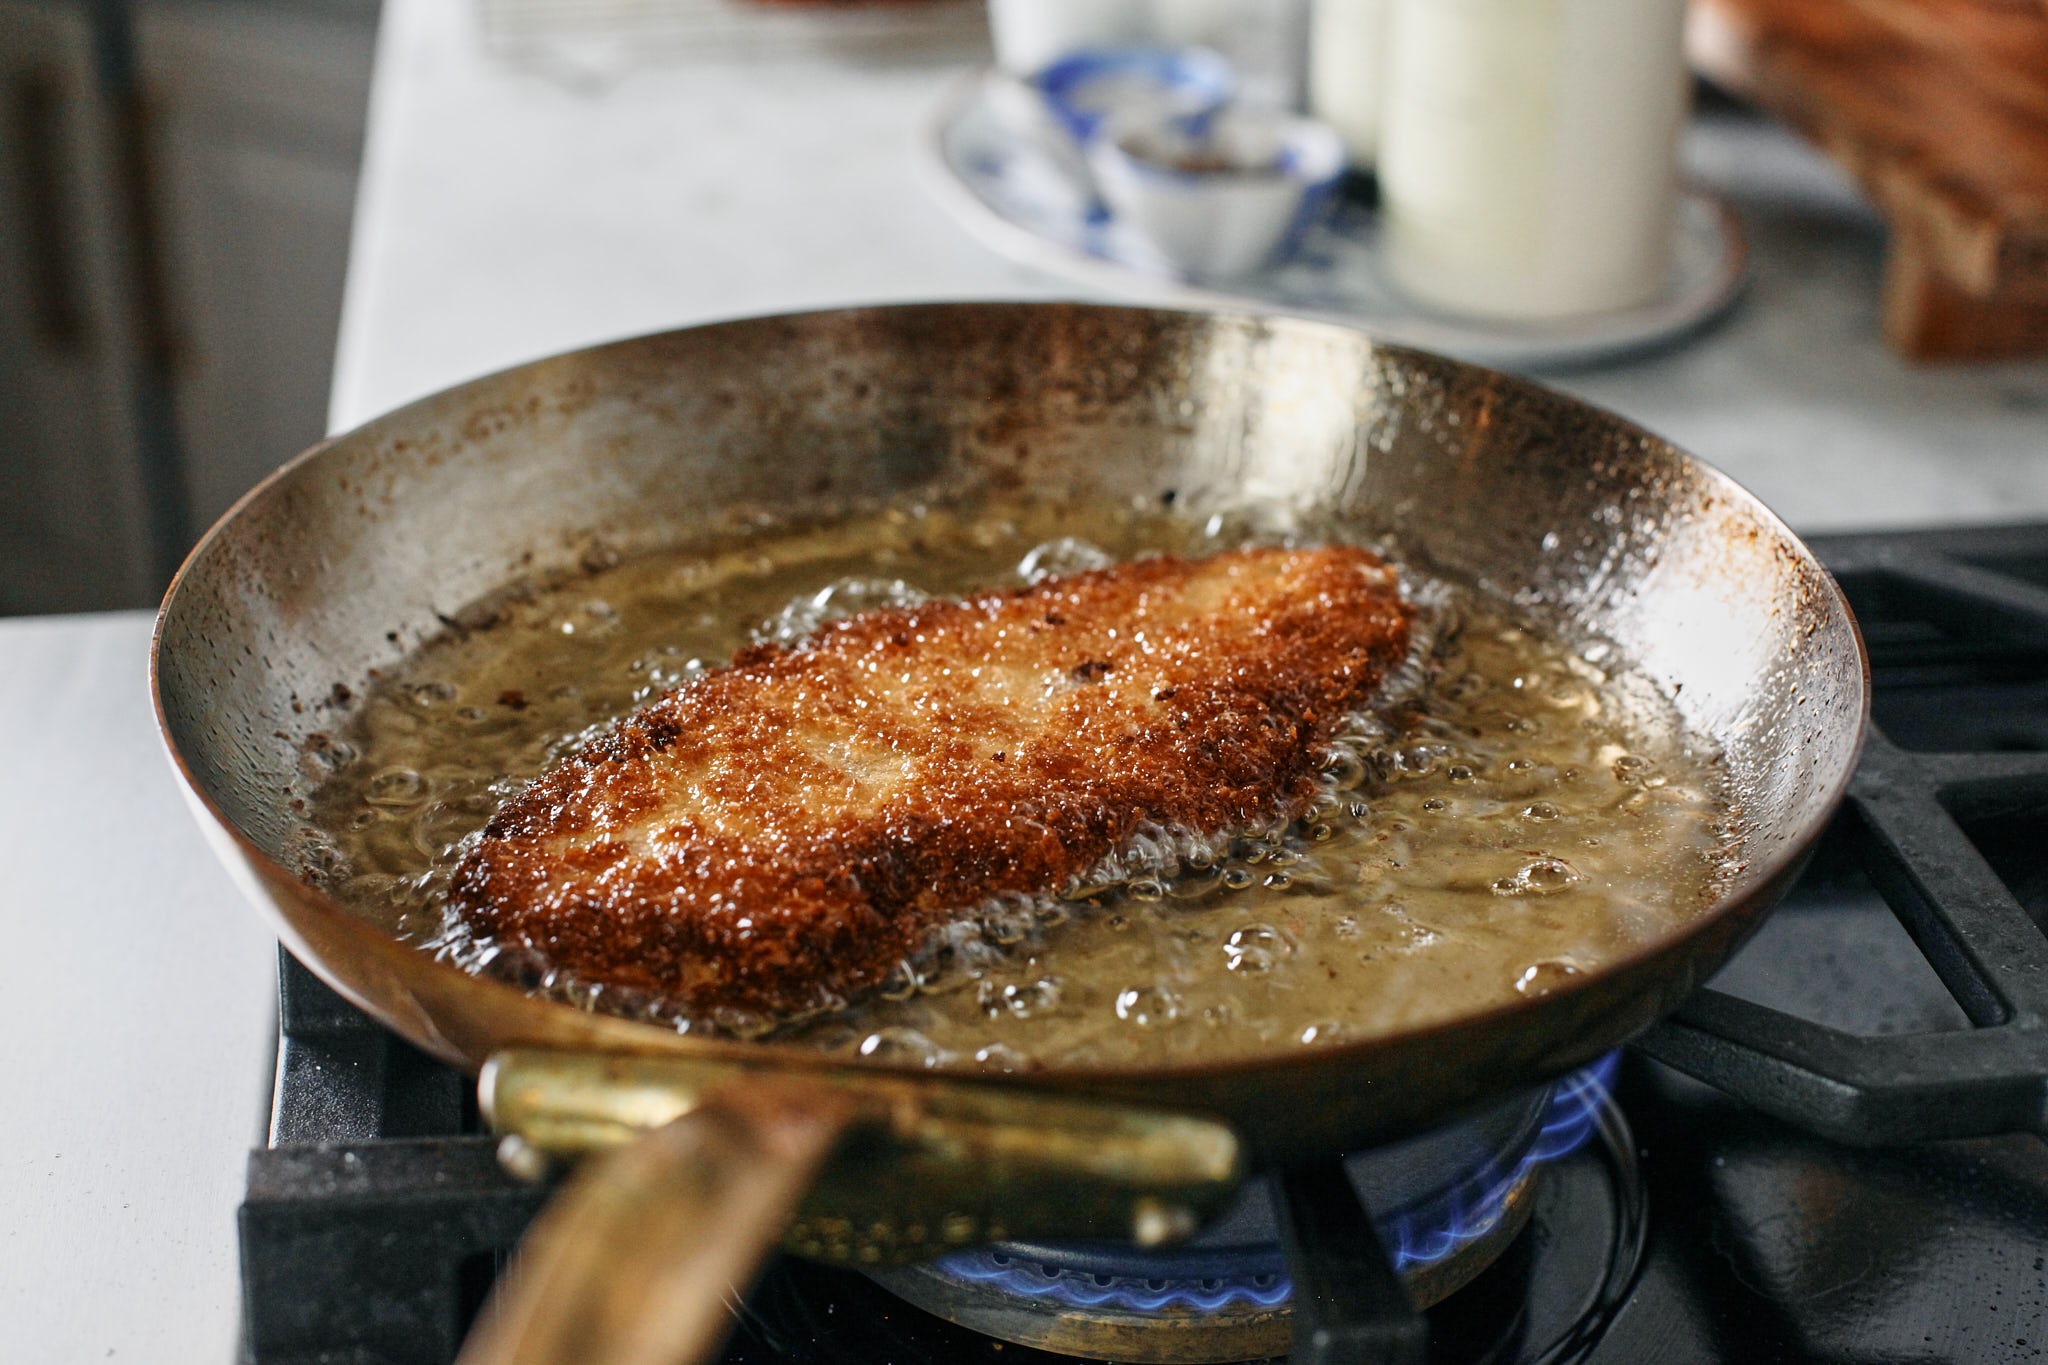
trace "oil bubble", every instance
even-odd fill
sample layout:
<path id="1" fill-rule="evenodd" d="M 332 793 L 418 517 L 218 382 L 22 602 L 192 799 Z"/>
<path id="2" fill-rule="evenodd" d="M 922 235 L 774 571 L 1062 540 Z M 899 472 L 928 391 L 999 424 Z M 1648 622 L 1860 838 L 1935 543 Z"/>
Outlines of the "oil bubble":
<path id="1" fill-rule="evenodd" d="M 1051 1012 L 1059 1007 L 1062 995 L 1062 981 L 1051 976 L 1024 983 L 1008 983 L 1000 985 L 984 979 L 978 987 L 977 997 L 983 1011 L 992 1017 L 1007 1015 L 1020 1020 Z"/>
<path id="2" fill-rule="evenodd" d="M 1492 890 L 1499 895 L 1548 894 L 1563 890 L 1582 879 L 1582 874 L 1569 863 L 1560 858 L 1538 858 L 1525 865 L 1510 877 L 1499 879 L 1492 884 Z"/>
<path id="3" fill-rule="evenodd" d="M 1267 860 L 1274 851 L 1274 846 L 1269 842 L 1256 836 L 1243 836 L 1234 841 L 1233 852 L 1234 857 L 1246 864 L 1256 866 Z"/>
<path id="4" fill-rule="evenodd" d="M 1050 576 L 1106 568 L 1114 561 L 1102 549 L 1077 538 L 1066 537 L 1033 547 L 1016 566 L 1017 575 L 1029 584 Z"/>
<path id="5" fill-rule="evenodd" d="M 1029 933 L 1029 926 L 1017 917 L 993 913 L 982 920 L 982 932 L 990 942 L 1007 947 L 1021 942 Z"/>
<path id="6" fill-rule="evenodd" d="M 1114 1008 L 1118 1018 L 1140 1026 L 1147 1026 L 1171 1021 L 1180 1018 L 1184 1004 L 1177 995 L 1161 986 L 1155 984 L 1125 989 L 1116 994 Z"/>
<path id="7" fill-rule="evenodd" d="M 1400 946 L 1407 952 L 1427 947 L 1441 940 L 1444 936 L 1432 927 L 1414 919 L 1403 904 L 1396 902 L 1388 902 L 1381 907 L 1381 912 L 1395 921 L 1403 941 Z M 1369 952 L 1363 955 L 1363 960 L 1371 961 L 1374 955 Z"/>
<path id="8" fill-rule="evenodd" d="M 365 790 L 365 800 L 374 805 L 404 808 L 415 805 L 425 797 L 428 791 L 428 781 L 419 773 L 408 768 L 391 768 L 378 773 L 370 779 Z"/>
<path id="9" fill-rule="evenodd" d="M 1267 924 L 1254 924 L 1233 931 L 1224 945 L 1225 965 L 1228 970 L 1247 973 L 1269 972 L 1277 961 L 1294 951 L 1294 944 L 1282 930 Z"/>
<path id="10" fill-rule="evenodd" d="M 1323 757 L 1319 766 L 1321 771 L 1332 790 L 1340 792 L 1353 789 L 1363 781 L 1366 774 L 1366 763 L 1351 749 L 1334 745 Z"/>
<path id="11" fill-rule="evenodd" d="M 878 1030 L 862 1039 L 857 1050 L 859 1056 L 873 1061 L 930 1068 L 938 1066 L 944 1058 L 943 1049 L 919 1031 L 904 1027 L 889 1027 Z"/>
<path id="12" fill-rule="evenodd" d="M 909 999 L 917 993 L 921 984 L 919 974 L 909 961 L 900 961 L 877 989 L 877 994 L 883 999 L 899 1001 Z"/>
<path id="13" fill-rule="evenodd" d="M 1514 984 L 1516 991 L 1531 996 L 1547 994 L 1581 974 L 1577 965 L 1564 959 L 1549 959 L 1532 964 L 1520 973 Z"/>
<path id="14" fill-rule="evenodd" d="M 1452 701 L 1463 702 L 1472 700 L 1489 690 L 1490 684 L 1486 678 L 1476 672 L 1468 672 L 1449 682 L 1440 689 L 1444 695 Z"/>
<path id="15" fill-rule="evenodd" d="M 1351 716 L 1333 742 L 1361 755 L 1372 748 L 1385 743 L 1393 733 L 1392 727 L 1378 716 L 1367 714 Z"/>
<path id="16" fill-rule="evenodd" d="M 301 759 L 301 767 L 308 777 L 317 782 L 326 780 L 350 765 L 357 758 L 356 750 L 347 742 L 330 738 L 322 732 L 308 737 Z"/>
<path id="17" fill-rule="evenodd" d="M 975 1052 L 974 1061 L 983 1068 L 1002 1073 L 1015 1073 L 1032 1069 L 1033 1063 L 1027 1055 L 1015 1048 L 1000 1043 L 984 1046 Z"/>
<path id="18" fill-rule="evenodd" d="M 1612 772 L 1616 782 L 1625 784 L 1640 783 L 1655 766 L 1652 760 L 1638 755 L 1624 753 L 1613 761 Z"/>
<path id="19" fill-rule="evenodd" d="M 1535 802 L 1524 808 L 1522 812 L 1523 817 L 1533 821 L 1543 822 L 1556 821 L 1561 815 L 1557 807 L 1547 802 Z"/>
<path id="20" fill-rule="evenodd" d="M 421 852 L 435 859 L 446 857 L 464 837 L 484 822 L 457 804 L 444 801 L 421 808 L 412 821 L 409 831 L 412 843 Z"/>
<path id="21" fill-rule="evenodd" d="M 351 903 L 369 905 L 390 899 L 401 879 L 387 874 L 367 873 L 352 877 L 341 890 L 341 894 Z"/>
<path id="22" fill-rule="evenodd" d="M 915 606 L 929 599 L 922 591 L 900 579 L 845 577 L 788 604 L 754 630 L 756 643 L 794 644 L 814 633 L 822 625 L 878 608 Z"/>
<path id="23" fill-rule="evenodd" d="M 1444 765 L 1449 753 L 1447 746 L 1432 743 L 1414 745 L 1397 752 L 1396 759 L 1398 770 L 1405 775 L 1412 777 L 1428 776 Z"/>
<path id="24" fill-rule="evenodd" d="M 833 1021 L 819 1026 L 811 1037 L 812 1045 L 822 1051 L 837 1053 L 856 1053 L 863 1034 L 846 1021 Z M 657 996 L 650 1000 L 650 1011 L 659 1014 L 661 1007 L 661 999 Z"/>
<path id="25" fill-rule="evenodd" d="M 481 974 L 527 991 L 537 990 L 551 973 L 546 960 L 537 950 L 521 946 L 499 947 L 493 944 L 476 957 L 474 969 Z"/>

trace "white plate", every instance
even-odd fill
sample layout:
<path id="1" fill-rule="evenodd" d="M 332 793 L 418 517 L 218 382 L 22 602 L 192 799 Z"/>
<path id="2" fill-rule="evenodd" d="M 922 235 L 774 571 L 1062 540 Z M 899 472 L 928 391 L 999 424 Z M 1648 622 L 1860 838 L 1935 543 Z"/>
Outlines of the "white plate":
<path id="1" fill-rule="evenodd" d="M 1656 298 L 1636 308 L 1541 322 L 1491 322 L 1434 312 L 1400 295 L 1386 282 L 1378 259 L 1376 218 L 1354 204 L 1342 202 L 1287 263 L 1223 285 L 1182 277 L 1153 247 L 1107 214 L 1095 197 L 1079 154 L 1028 87 L 995 71 L 980 71 L 948 89 L 927 125 L 922 160 L 934 197 L 981 241 L 1006 256 L 1094 287 L 1155 302 L 1279 312 L 1359 326 L 1382 337 L 1484 365 L 1518 369 L 1559 368 L 1611 360 L 1671 344 L 1707 324 L 1734 303 L 1747 279 L 1747 243 L 1734 213 L 1719 198 L 1694 188 L 1683 192 L 1674 218 L 1671 275 Z"/>

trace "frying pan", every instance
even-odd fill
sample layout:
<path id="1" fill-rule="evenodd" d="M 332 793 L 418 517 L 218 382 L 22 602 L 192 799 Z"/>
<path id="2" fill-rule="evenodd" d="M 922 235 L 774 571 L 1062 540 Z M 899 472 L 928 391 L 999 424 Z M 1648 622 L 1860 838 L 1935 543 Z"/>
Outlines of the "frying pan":
<path id="1" fill-rule="evenodd" d="M 306 452 L 247 496 L 200 543 L 171 587 L 157 626 L 152 674 L 162 733 L 210 839 L 298 956 L 341 993 L 429 1052 L 482 1074 L 486 1109 L 536 1151 L 595 1150 L 659 1128 L 548 1218 L 526 1258 L 534 1297 L 501 1311 L 475 1359 L 596 1359 L 600 1331 L 657 1360 L 678 1341 L 714 1343 L 722 1310 L 700 1287 L 742 1278 L 800 1208 L 797 1241 L 814 1254 L 875 1263 L 1005 1231 L 1088 1232 L 1116 1223 L 1153 1239 L 1183 1232 L 1248 1161 L 1271 1165 L 1391 1141 L 1593 1060 L 1677 1006 L 1734 950 L 1791 880 L 1845 790 L 1867 718 L 1867 662 L 1848 607 L 1830 578 L 1776 517 L 1717 471 L 1621 419 L 1527 382 L 1307 321 L 1076 305 L 961 304 L 866 309 L 739 321 L 629 340 L 527 364 L 424 399 Z M 795 518 L 860 515 L 893 500 L 1025 491 L 1144 501 L 1194 518 L 1237 509 L 1396 537 L 1410 563 L 1551 609 L 1619 646 L 1722 751 L 1745 860 L 1714 907 L 1662 939 L 1544 995 L 1385 1037 L 1207 1064 L 1057 1069 L 973 1081 L 831 1060 L 790 1046 L 709 1039 L 581 1011 L 445 965 L 354 917 L 309 878 L 301 816 L 309 746 L 342 723 L 351 694 L 507 585 L 567 580 L 636 553 L 741 533 L 764 510 Z M 593 1248 L 636 1237 L 646 1244 L 631 1276 Z"/>

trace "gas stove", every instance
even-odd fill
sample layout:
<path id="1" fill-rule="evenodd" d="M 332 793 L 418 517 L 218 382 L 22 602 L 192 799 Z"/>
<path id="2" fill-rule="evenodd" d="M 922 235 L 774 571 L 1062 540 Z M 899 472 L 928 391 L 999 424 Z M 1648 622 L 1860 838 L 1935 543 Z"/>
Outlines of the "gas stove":
<path id="1" fill-rule="evenodd" d="M 2048 1357 L 2048 873 L 2048 526 L 1811 538 L 1850 596 L 1872 651 L 1875 729 L 1849 798 L 1797 887 L 1751 943 L 1684 1009 L 1617 1058 L 1414 1143 L 1329 1164 L 1322 1180 L 1346 1180 L 1379 1215 L 1370 1226 L 1319 1226 L 1360 1201 L 1318 1197 L 1312 1174 L 1249 1193 L 1220 1227 L 1173 1251 L 999 1245 L 873 1276 L 779 1257 L 739 1307 L 725 1365 L 1254 1359 L 1286 1349 L 1290 1302 L 1336 1304 L 1340 1322 L 1373 1321 L 1374 1266 L 1391 1266 L 1406 1287 L 1384 1304 L 1395 1330 L 1371 1351 L 1438 1362 L 1994 1362 Z M 281 955 L 281 1035 L 270 1144 L 252 1154 L 241 1226 L 247 1362 L 257 1365 L 342 1361 L 432 1365 L 450 1360 L 512 1244 L 547 1195 L 501 1172 L 466 1078 L 411 1050 Z M 1363 1275 L 1295 1286 L 1279 1245 L 1289 1237 L 1370 1248 Z"/>

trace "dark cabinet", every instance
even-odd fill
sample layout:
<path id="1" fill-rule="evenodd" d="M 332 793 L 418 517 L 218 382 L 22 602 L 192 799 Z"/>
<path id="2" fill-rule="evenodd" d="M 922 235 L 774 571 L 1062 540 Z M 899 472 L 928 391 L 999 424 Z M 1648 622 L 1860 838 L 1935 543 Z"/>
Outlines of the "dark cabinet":
<path id="1" fill-rule="evenodd" d="M 152 605 L 188 543 L 254 481 L 322 435 L 374 43 L 375 9 L 370 0 L 132 0 L 127 3 L 0 0 L 0 546 L 0 613 Z"/>

